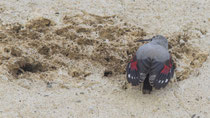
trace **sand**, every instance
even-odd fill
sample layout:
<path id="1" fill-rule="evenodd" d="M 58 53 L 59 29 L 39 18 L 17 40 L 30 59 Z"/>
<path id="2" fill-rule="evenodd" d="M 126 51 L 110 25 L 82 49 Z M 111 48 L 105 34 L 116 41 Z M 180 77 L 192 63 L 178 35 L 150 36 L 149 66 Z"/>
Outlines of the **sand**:
<path id="1" fill-rule="evenodd" d="M 210 73 L 210 0 L 182 0 L 174 1 L 170 0 L 166 1 L 142 0 L 96 0 L 98 1 L 86 0 L 75 1 L 63 0 L 0 0 L 0 7 L 0 102 L 0 117 L 7 118 L 12 118 L 16 117 L 25 118 L 55 118 L 59 117 L 66 118 L 118 118 L 116 117 L 126 118 L 210 118 Z M 151 94 L 147 95 L 142 94 L 141 87 L 131 87 L 127 82 L 125 76 L 125 67 L 132 55 L 141 44 L 133 42 L 136 40 L 149 38 L 158 34 L 166 36 L 169 40 L 170 51 L 175 61 L 176 67 L 176 75 L 166 88 L 159 90 L 154 90 Z"/>

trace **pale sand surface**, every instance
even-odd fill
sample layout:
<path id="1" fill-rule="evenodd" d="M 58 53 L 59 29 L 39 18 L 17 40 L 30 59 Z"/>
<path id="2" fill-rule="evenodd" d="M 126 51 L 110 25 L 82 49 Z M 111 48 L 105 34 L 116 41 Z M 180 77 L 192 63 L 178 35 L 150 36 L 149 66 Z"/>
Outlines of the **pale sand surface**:
<path id="1" fill-rule="evenodd" d="M 29 41 L 23 43 L 9 39 L 0 43 L 1 57 L 0 74 L 0 117 L 5 118 L 38 118 L 36 117 L 45 118 L 111 118 L 167 118 L 210 118 L 210 59 L 209 55 L 200 68 L 200 66 L 190 70 L 195 70 L 188 77 L 181 81 L 176 82 L 172 82 L 165 88 L 161 90 L 155 90 L 149 95 L 143 95 L 137 86 L 136 88 L 128 86 L 128 89 L 122 89 L 123 84 L 126 80 L 124 74 L 120 74 L 109 77 L 103 77 L 104 66 L 96 64 L 89 68 L 91 74 L 84 79 L 73 78 L 71 74 L 68 74 L 70 66 L 64 67 L 62 66 L 54 70 L 43 73 L 50 75 L 46 77 L 39 73 L 27 73 L 17 79 L 8 71 L 7 66 L 13 60 L 19 59 L 21 57 L 15 57 L 5 53 L 5 48 L 16 46 L 23 50 L 24 56 L 31 55 L 38 60 L 43 57 L 34 57 L 32 55 L 39 56 L 37 52 L 29 48 L 28 50 L 24 47 Z M 141 28 L 148 34 L 143 38 L 149 38 L 154 35 L 159 34 L 169 37 L 173 37 L 174 32 L 182 32 L 189 29 L 190 42 L 194 45 L 190 48 L 196 48 L 200 53 L 204 52 L 208 56 L 210 52 L 210 0 L 178 0 L 174 1 L 170 0 L 166 1 L 144 0 L 99 0 L 95 1 L 91 0 L 82 0 L 76 1 L 72 0 L 0 0 L 0 24 L 4 25 L 16 23 L 26 24 L 32 19 L 36 19 L 42 17 L 52 20 L 56 25 L 53 29 L 64 27 L 63 18 L 66 16 L 74 16 L 83 12 L 89 13 L 101 16 L 110 16 L 115 15 L 127 23 Z M 71 58 L 60 59 L 66 64 L 72 64 Z M 9 61 L 2 61 L 4 57 L 11 57 Z M 183 67 L 176 67 L 182 71 Z M 8 29 L 1 28 L 2 32 Z M 44 57 L 43 61 L 50 59 Z M 46 41 L 42 44 L 50 44 Z M 179 63 L 186 63 L 179 60 Z M 50 84 L 46 83 L 50 80 Z"/>

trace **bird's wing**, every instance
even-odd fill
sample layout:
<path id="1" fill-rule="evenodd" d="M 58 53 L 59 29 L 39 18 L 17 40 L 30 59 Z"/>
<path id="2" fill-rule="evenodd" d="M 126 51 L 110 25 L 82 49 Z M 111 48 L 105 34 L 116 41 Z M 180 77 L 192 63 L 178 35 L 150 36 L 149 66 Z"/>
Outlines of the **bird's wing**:
<path id="1" fill-rule="evenodd" d="M 150 79 L 149 77 L 150 84 L 156 88 L 157 89 L 164 88 L 168 83 L 173 76 L 174 74 L 174 66 L 172 64 L 173 61 L 171 57 L 170 59 L 165 62 L 166 63 L 156 62 L 154 61 L 152 65 L 151 72 L 152 73 Z"/>
<path id="2" fill-rule="evenodd" d="M 132 84 L 134 86 L 135 86 L 139 85 L 140 75 L 139 71 L 138 62 L 136 58 L 136 56 L 134 56 L 132 60 L 128 63 L 126 70 L 127 74 L 127 78 L 128 82 Z"/>
<path id="3" fill-rule="evenodd" d="M 146 67 L 148 67 L 150 62 L 148 61 L 150 60 L 137 60 L 136 56 L 134 56 L 132 60 L 128 63 L 126 70 L 127 74 L 127 78 L 128 82 L 132 84 L 134 86 L 140 85 L 138 84 L 144 82 L 145 78 L 146 78 L 146 74 L 143 72 L 146 72 Z"/>

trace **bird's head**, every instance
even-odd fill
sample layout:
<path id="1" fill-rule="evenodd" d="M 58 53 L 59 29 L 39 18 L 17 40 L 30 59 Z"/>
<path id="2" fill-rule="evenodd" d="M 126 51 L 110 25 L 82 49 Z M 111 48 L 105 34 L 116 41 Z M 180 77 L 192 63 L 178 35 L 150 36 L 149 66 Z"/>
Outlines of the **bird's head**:
<path id="1" fill-rule="evenodd" d="M 156 45 L 160 45 L 167 49 L 168 49 L 168 41 L 164 36 L 160 35 L 155 35 L 157 36 L 154 36 L 150 39 L 140 40 L 136 41 L 138 42 L 151 41 L 149 42 Z"/>

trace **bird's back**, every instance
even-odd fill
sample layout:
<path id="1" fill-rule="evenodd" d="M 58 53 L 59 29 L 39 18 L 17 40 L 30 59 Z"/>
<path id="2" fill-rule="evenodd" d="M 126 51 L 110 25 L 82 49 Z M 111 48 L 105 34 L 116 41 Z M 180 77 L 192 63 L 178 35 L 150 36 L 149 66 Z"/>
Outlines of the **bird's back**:
<path id="1" fill-rule="evenodd" d="M 152 43 L 147 43 L 140 47 L 139 48 L 136 53 L 137 59 L 138 60 L 144 60 L 150 58 L 148 59 L 155 60 L 160 62 L 164 62 L 170 58 L 170 57 L 169 53 L 167 49 L 159 45 L 151 44 Z"/>

